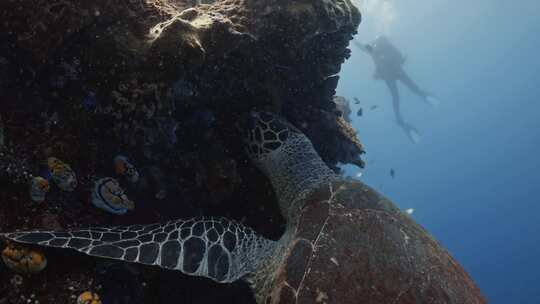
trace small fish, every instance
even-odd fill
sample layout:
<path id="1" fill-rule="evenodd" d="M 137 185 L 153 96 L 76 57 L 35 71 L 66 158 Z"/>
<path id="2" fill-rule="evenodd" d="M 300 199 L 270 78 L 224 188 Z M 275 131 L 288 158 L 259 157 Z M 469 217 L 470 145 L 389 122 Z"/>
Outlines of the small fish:
<path id="1" fill-rule="evenodd" d="M 395 178 L 395 171 L 392 167 L 390 170 L 390 176 L 393 178 Z"/>
<path id="2" fill-rule="evenodd" d="M 378 106 L 376 105 L 374 105 L 370 107 L 370 110 L 374 110 L 378 108 Z"/>
<path id="3" fill-rule="evenodd" d="M 353 98 L 355 102 L 355 104 L 360 104 L 360 100 L 356 97 L 353 97 Z"/>
<path id="4" fill-rule="evenodd" d="M 363 115 L 363 110 L 361 107 L 357 112 L 357 116 L 360 117 Z"/>

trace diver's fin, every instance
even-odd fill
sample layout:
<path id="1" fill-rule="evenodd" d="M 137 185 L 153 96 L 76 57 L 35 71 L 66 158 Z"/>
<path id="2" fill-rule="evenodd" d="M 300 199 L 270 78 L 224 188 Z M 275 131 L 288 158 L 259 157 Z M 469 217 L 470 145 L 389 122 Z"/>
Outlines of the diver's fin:
<path id="1" fill-rule="evenodd" d="M 420 142 L 421 140 L 420 134 L 415 130 L 409 130 L 408 133 L 411 140 L 416 144 Z"/>
<path id="2" fill-rule="evenodd" d="M 405 128 L 405 131 L 410 140 L 414 143 L 417 144 L 421 141 L 421 137 L 418 131 L 413 127 L 409 127 Z"/>
<path id="3" fill-rule="evenodd" d="M 402 121 L 403 120 L 398 120 L 398 125 L 404 130 L 407 135 L 407 136 L 412 142 L 416 144 L 420 142 L 421 138 L 420 134 L 419 133 L 415 127 L 409 124 Z"/>
<path id="4" fill-rule="evenodd" d="M 442 101 L 438 98 L 432 95 L 428 95 L 425 97 L 425 101 L 429 104 L 433 106 L 438 106 L 441 102 Z"/>

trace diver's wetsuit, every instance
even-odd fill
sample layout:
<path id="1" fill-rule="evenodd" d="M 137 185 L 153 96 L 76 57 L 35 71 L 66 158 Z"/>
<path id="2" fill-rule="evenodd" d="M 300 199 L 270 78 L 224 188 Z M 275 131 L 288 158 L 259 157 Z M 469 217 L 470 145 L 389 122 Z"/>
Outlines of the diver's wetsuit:
<path id="1" fill-rule="evenodd" d="M 388 87 L 392 96 L 394 110 L 397 123 L 404 129 L 407 134 L 416 143 L 419 139 L 418 133 L 414 127 L 403 120 L 400 108 L 400 99 L 397 81 L 401 81 L 406 86 L 415 94 L 421 97 L 427 102 L 431 102 L 430 98 L 434 98 L 433 95 L 421 89 L 407 74 L 402 67 L 405 62 L 405 58 L 397 48 L 391 44 L 389 40 L 384 36 L 380 36 L 370 44 L 364 45 L 356 41 L 353 42 L 363 51 L 371 55 L 376 67 L 374 78 L 384 80 Z"/>

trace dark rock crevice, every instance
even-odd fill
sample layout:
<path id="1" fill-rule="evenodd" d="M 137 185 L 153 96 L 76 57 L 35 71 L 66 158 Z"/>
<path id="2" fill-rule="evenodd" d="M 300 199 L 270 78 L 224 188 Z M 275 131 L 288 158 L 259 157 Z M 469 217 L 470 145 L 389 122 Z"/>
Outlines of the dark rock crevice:
<path id="1" fill-rule="evenodd" d="M 0 113 L 3 123 L 6 147 L 0 148 L 0 181 L 4 190 L 0 194 L 0 230 L 141 223 L 202 214 L 227 216 L 242 221 L 268 237 L 278 239 L 285 226 L 269 183 L 249 162 L 244 154 L 236 125 L 242 116 L 252 110 L 268 110 L 282 114 L 309 136 L 326 163 L 335 169 L 338 163 L 362 164 L 358 157 L 363 151 L 354 131 L 340 116 L 333 101 L 341 64 L 351 55 L 347 47 L 360 21 L 360 13 L 346 0 L 325 1 L 281 0 L 224 0 L 196 6 L 195 1 L 149 0 L 94 1 L 78 0 L 0 1 L 0 88 Z M 88 193 L 94 179 L 112 174 L 112 159 L 117 154 L 125 154 L 150 178 L 140 189 L 129 189 L 128 194 L 137 197 L 135 211 L 123 217 L 103 213 L 91 206 Z M 75 193 L 68 194 L 52 191 L 44 203 L 38 206 L 30 201 L 26 184 L 30 174 L 41 175 L 48 156 L 55 156 L 69 163 L 79 175 L 80 184 Z M 95 276 L 96 281 L 105 280 L 95 269 L 93 260 L 86 260 L 78 268 L 80 256 L 53 252 L 52 258 L 65 255 L 65 263 L 51 264 L 44 275 L 51 286 L 60 289 L 70 280 L 81 282 Z M 215 303 L 200 294 L 185 294 L 185 290 L 212 290 L 236 303 L 251 303 L 237 290 L 245 290 L 245 285 L 217 286 L 189 278 L 185 279 L 183 299 L 198 303 Z M 43 286 L 39 275 L 25 283 L 24 288 L 35 290 L 42 302 L 63 302 L 70 296 Z M 177 280 L 181 275 L 162 274 L 142 266 L 133 266 L 141 272 L 135 279 L 148 282 L 147 297 L 173 275 Z M 19 293 L 1 286 L 0 293 L 18 298 Z M 166 200 L 156 199 L 156 192 L 164 187 L 167 191 Z M 152 36 L 151 28 L 162 23 L 160 36 Z M 1 278 L 7 282 L 10 274 L 2 271 Z"/>

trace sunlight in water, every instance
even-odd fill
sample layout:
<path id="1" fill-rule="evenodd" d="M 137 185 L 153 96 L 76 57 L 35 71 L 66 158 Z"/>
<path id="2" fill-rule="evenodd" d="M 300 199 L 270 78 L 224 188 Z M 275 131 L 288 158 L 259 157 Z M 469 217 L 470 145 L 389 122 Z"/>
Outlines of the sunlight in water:
<path id="1" fill-rule="evenodd" d="M 387 35 L 390 34 L 391 28 L 396 18 L 396 12 L 395 7 L 391 1 L 387 0 L 353 0 L 353 3 L 359 8 L 362 13 L 364 17 L 371 19 L 371 22 L 375 24 L 375 29 L 378 34 L 383 34 Z"/>

